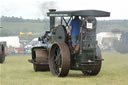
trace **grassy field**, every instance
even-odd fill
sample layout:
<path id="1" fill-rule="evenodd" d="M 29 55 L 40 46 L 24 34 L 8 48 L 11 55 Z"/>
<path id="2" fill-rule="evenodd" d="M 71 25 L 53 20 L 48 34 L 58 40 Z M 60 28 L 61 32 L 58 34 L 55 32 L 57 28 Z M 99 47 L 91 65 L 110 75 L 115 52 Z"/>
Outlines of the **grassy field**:
<path id="1" fill-rule="evenodd" d="M 0 85 L 128 85 L 128 54 L 121 54 L 114 52 L 103 52 L 102 54 L 104 59 L 101 71 L 97 76 L 83 76 L 82 72 L 80 71 L 70 71 L 68 76 L 63 78 L 61 78 L 53 77 L 50 72 L 34 72 L 32 66 L 32 64 L 28 63 L 27 60 L 28 59 L 31 57 L 28 55 L 22 56 L 24 55 L 16 56 L 7 56 L 6 59 L 5 63 L 1 65 L 0 63 Z"/>

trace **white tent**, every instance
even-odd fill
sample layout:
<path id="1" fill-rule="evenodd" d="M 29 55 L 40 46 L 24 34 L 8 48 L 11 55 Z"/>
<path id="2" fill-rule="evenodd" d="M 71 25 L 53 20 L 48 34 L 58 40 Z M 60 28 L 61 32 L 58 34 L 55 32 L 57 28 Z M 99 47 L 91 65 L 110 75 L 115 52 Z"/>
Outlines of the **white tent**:
<path id="1" fill-rule="evenodd" d="M 19 37 L 17 36 L 9 36 L 7 37 L 0 37 L 0 42 L 3 41 L 5 41 L 7 43 L 7 47 L 11 47 L 9 46 L 17 48 L 20 47 Z"/>

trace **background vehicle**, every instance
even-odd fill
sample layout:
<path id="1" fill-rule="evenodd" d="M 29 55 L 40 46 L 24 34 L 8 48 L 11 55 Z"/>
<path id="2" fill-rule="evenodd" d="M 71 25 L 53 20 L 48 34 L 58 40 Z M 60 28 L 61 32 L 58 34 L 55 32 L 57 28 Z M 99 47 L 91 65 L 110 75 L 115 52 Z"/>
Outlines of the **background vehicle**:
<path id="1" fill-rule="evenodd" d="M 124 53 L 128 53 L 128 31 L 119 31 L 118 33 L 122 34 L 121 35 L 119 40 L 115 40 L 114 43 L 114 48 L 117 52 Z"/>
<path id="2" fill-rule="evenodd" d="M 33 40 L 26 45 L 25 44 L 24 49 L 25 53 L 31 53 L 31 49 L 33 46 L 37 46 L 39 43 L 38 38 L 34 38 Z"/>
<path id="3" fill-rule="evenodd" d="M 3 63 L 5 60 L 5 49 L 6 43 L 4 42 L 0 42 L 0 63 Z"/>
<path id="4" fill-rule="evenodd" d="M 115 40 L 119 40 L 120 38 L 120 34 L 119 33 L 107 32 L 101 32 L 97 34 L 97 38 L 98 44 L 102 51 L 103 50 L 113 50 L 114 47 L 113 47 L 115 43 L 114 44 Z"/>
<path id="5" fill-rule="evenodd" d="M 87 10 L 69 11 L 63 11 L 49 10 L 51 11 L 46 14 L 50 17 L 50 31 L 46 31 L 45 35 L 41 36 L 39 39 L 40 42 L 43 42 L 39 45 L 41 46 L 36 46 L 32 48 L 32 59 L 30 60 L 29 61 L 33 63 L 34 70 L 37 71 L 48 71 L 50 68 L 51 73 L 55 76 L 62 77 L 67 76 L 70 69 L 73 70 L 80 70 L 82 71 L 84 75 L 97 75 L 100 71 L 102 63 L 102 61 L 101 52 L 96 40 L 96 26 L 97 22 L 95 17 L 109 17 L 110 15 L 110 13 L 108 12 L 96 10 Z M 80 46 L 79 51 L 78 51 L 74 53 L 74 49 L 72 47 L 72 43 L 71 38 L 68 33 L 68 29 L 70 20 L 73 19 L 74 16 L 79 16 L 81 19 L 81 25 L 79 38 L 79 42 Z M 56 17 L 60 17 L 60 25 L 56 26 L 55 25 L 55 19 Z M 65 18 L 66 16 L 66 20 Z"/>

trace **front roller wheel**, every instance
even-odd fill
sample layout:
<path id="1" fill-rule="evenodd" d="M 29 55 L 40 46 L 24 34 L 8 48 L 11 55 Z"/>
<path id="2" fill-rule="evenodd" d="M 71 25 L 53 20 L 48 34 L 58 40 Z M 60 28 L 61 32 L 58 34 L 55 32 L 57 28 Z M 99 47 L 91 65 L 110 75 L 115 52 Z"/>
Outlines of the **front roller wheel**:
<path id="1" fill-rule="evenodd" d="M 98 45 L 96 49 L 97 50 L 96 53 L 97 51 L 96 55 L 97 53 L 96 58 L 97 60 L 95 62 L 95 67 L 94 65 L 92 70 L 85 71 L 82 71 L 84 75 L 97 75 L 100 71 L 102 64 L 102 60 L 101 51 Z"/>
<path id="2" fill-rule="evenodd" d="M 49 66 L 51 73 L 55 76 L 62 77 L 67 76 L 70 68 L 70 52 L 68 47 L 66 43 L 54 43 L 51 48 L 50 53 L 49 60 L 48 58 L 49 62 Z"/>
<path id="3" fill-rule="evenodd" d="M 42 71 L 49 71 L 49 68 L 48 64 L 44 65 L 37 64 L 33 64 L 33 67 L 35 72 Z"/>
<path id="4" fill-rule="evenodd" d="M 46 49 L 40 48 L 34 48 L 34 50 L 32 52 L 33 62 L 32 60 L 34 70 L 35 72 L 42 71 L 49 71 L 48 58 L 48 54 Z"/>

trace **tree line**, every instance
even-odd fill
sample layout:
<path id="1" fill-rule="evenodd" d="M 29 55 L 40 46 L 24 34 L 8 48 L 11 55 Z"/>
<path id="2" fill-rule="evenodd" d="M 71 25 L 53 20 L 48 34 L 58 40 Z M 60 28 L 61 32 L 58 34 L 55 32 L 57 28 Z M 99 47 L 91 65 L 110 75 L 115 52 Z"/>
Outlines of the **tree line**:
<path id="1" fill-rule="evenodd" d="M 21 17 L 17 17 L 11 16 L 13 17 L 2 16 L 1 19 L 1 24 L 3 28 L 0 29 L 0 36 L 4 36 L 17 35 L 20 33 L 18 32 L 32 32 L 37 34 L 41 34 L 45 32 L 47 30 L 49 30 L 49 18 L 39 19 L 24 19 Z M 128 28 L 128 20 L 98 20 L 97 25 L 97 32 L 109 32 L 113 30 L 114 29 L 123 30 L 127 30 Z M 61 20 L 57 19 L 56 18 L 57 24 L 61 23 L 59 21 Z"/>
<path id="2" fill-rule="evenodd" d="M 1 16 L 1 22 L 40 22 L 41 23 L 42 22 L 40 18 L 36 19 L 23 19 L 22 17 L 18 17 L 10 16 L 12 17 L 5 16 Z"/>

